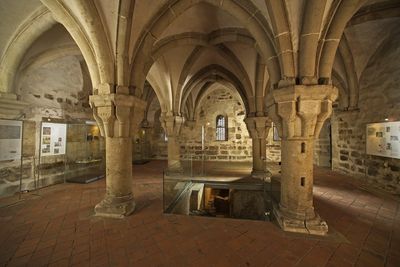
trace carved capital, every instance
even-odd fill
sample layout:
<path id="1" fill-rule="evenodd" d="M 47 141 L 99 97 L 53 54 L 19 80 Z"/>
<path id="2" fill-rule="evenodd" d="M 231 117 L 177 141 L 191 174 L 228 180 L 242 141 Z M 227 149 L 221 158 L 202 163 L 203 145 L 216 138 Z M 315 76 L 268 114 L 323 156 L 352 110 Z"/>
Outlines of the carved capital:
<path id="1" fill-rule="evenodd" d="M 175 137 L 179 136 L 182 126 L 185 121 L 184 117 L 172 115 L 172 114 L 165 113 L 161 115 L 160 119 L 161 125 L 163 128 L 168 137 Z"/>
<path id="2" fill-rule="evenodd" d="M 108 137 L 131 137 L 132 129 L 136 124 L 136 120 L 140 123 L 143 118 L 143 116 L 146 105 L 145 101 L 131 95 L 116 93 L 118 94 L 113 94 L 93 95 L 89 97 L 89 103 L 93 110 L 94 117 L 98 124 L 102 135 Z"/>
<path id="3" fill-rule="evenodd" d="M 283 140 L 296 139 L 310 139 L 318 137 L 319 134 L 325 120 L 330 117 L 332 110 L 332 102 L 338 97 L 338 89 L 330 85 L 311 85 L 307 86 L 303 85 L 295 85 L 275 90 L 273 93 L 274 104 L 269 107 L 269 115 L 276 124 Z"/>
<path id="4" fill-rule="evenodd" d="M 272 126 L 271 121 L 268 117 L 248 117 L 244 119 L 244 123 L 245 122 L 251 138 L 256 139 L 266 139 L 268 136 L 269 131 L 271 127 Z"/>

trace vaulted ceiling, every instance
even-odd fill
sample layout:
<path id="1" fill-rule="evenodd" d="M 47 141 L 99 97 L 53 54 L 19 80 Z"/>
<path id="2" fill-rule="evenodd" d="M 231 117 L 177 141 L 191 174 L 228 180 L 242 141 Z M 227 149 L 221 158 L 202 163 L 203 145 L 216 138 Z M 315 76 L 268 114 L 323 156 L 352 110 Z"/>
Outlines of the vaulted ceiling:
<path id="1" fill-rule="evenodd" d="M 293 83 L 302 84 L 334 83 L 340 89 L 340 100 L 342 108 L 357 108 L 359 82 L 369 61 L 389 38 L 398 38 L 400 19 L 400 2 L 395 0 L 344 1 L 334 0 L 268 1 L 261 0 L 223 1 L 205 0 L 199 1 L 179 0 L 114 0 L 110 1 L 102 0 L 41 0 L 0 0 L 0 15 L 2 19 L 0 29 L 0 92 L 16 92 L 16 79 L 28 66 L 35 66 L 69 55 L 81 56 L 88 66 L 95 94 L 116 89 L 107 89 L 105 84 L 130 87 L 134 94 L 145 97 L 145 82 L 151 85 L 164 112 L 180 114 L 193 109 L 199 98 L 216 83 L 238 90 L 248 114 L 262 115 L 266 113 L 266 99 L 271 90 Z"/>

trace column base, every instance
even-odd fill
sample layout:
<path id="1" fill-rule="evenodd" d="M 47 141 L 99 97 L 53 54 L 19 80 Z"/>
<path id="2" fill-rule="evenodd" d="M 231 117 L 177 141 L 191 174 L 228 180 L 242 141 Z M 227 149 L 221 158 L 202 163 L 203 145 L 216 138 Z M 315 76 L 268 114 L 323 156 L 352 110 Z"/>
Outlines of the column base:
<path id="1" fill-rule="evenodd" d="M 113 218 L 123 218 L 133 213 L 135 209 L 136 205 L 134 200 L 132 194 L 126 196 L 120 197 L 106 195 L 106 196 L 100 203 L 95 206 L 95 216 Z"/>
<path id="2" fill-rule="evenodd" d="M 284 231 L 300 233 L 310 234 L 323 236 L 327 234 L 328 230 L 328 226 L 326 222 L 322 220 L 316 212 L 314 218 L 310 219 L 301 220 L 301 219 L 287 217 L 280 211 L 278 207 L 275 206 L 273 210 L 274 215 L 279 225 Z"/>
<path id="3" fill-rule="evenodd" d="M 266 182 L 270 182 L 271 180 L 272 173 L 269 171 L 268 170 L 264 171 L 253 170 L 251 173 L 251 177 L 262 180 Z"/>

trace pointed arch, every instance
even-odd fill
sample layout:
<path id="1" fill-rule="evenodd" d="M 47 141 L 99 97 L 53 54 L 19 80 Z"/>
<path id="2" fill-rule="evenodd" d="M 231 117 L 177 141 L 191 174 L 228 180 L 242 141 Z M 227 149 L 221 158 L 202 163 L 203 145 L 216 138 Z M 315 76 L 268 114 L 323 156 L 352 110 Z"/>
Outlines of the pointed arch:
<path id="1" fill-rule="evenodd" d="M 268 13 L 271 19 L 272 26 L 274 31 L 274 38 L 279 52 L 278 56 L 280 64 L 281 80 L 291 80 L 292 83 L 296 75 L 296 69 L 294 57 L 294 52 L 292 40 L 290 30 L 287 9 L 285 1 L 269 0 L 265 2 L 267 6 Z"/>
<path id="2" fill-rule="evenodd" d="M 348 104 L 350 109 L 354 109 L 358 107 L 359 93 L 359 83 L 357 75 L 355 68 L 353 56 L 348 43 L 344 33 L 339 44 L 338 52 L 342 59 L 344 64 L 344 68 L 346 72 L 346 76 L 347 80 L 349 96 Z"/>
<path id="3" fill-rule="evenodd" d="M 329 83 L 333 66 L 334 60 L 339 43 L 347 23 L 366 0 L 351 1 L 339 0 L 334 0 L 331 7 L 330 12 L 328 16 L 328 21 L 325 26 L 322 32 L 321 40 L 320 44 L 318 48 L 319 53 L 318 64 L 320 83 Z"/>
<path id="4" fill-rule="evenodd" d="M 185 86 L 185 87 L 182 91 L 182 103 L 185 103 L 191 92 L 196 88 L 207 82 L 211 82 L 211 84 L 217 81 L 224 81 L 230 83 L 232 87 L 236 89 L 240 96 L 244 104 L 247 114 L 254 111 L 249 105 L 248 101 L 246 101 L 249 97 L 248 91 L 246 91 L 243 85 L 239 79 L 232 73 L 221 65 L 213 64 L 207 66 L 200 70 L 194 75 L 191 78 Z M 208 89 L 203 87 L 201 91 Z M 183 107 L 181 105 L 180 109 Z"/>
<path id="5" fill-rule="evenodd" d="M 158 40 L 162 33 L 172 22 L 175 19 L 191 7 L 200 3 L 205 3 L 215 7 L 220 8 L 239 20 L 244 25 L 246 25 L 247 29 L 256 41 L 256 46 L 265 62 L 267 66 L 272 81 L 277 82 L 281 76 L 276 50 L 274 45 L 272 32 L 265 18 L 254 4 L 246 0 L 227 0 L 223 1 L 207 0 L 200 0 L 196 1 L 188 0 L 170 0 L 158 11 L 144 28 L 134 49 L 131 61 L 132 84 L 135 84 L 136 88 L 140 89 L 143 85 L 147 73 L 139 73 L 144 65 L 147 58 L 151 57 L 151 49 Z"/>
<path id="6" fill-rule="evenodd" d="M 42 0 L 43 4 L 51 11 L 55 19 L 65 27 L 75 41 L 82 52 L 84 58 L 90 68 L 90 72 L 92 83 L 95 88 L 100 84 L 114 84 L 114 63 L 112 51 L 109 45 L 109 41 L 105 32 L 95 5 L 94 6 L 93 0 L 81 1 L 83 0 L 75 1 L 79 8 L 76 9 L 82 13 L 75 14 L 60 0 Z M 108 87 L 110 90 L 114 90 L 112 88 Z"/>
<path id="7" fill-rule="evenodd" d="M 57 23 L 53 18 L 49 10 L 43 6 L 32 13 L 32 15 L 23 23 L 19 26 L 6 47 L 0 59 L 0 92 L 5 92 L 10 93 L 15 90 L 14 85 L 15 79 L 17 72 L 25 53 L 34 42 L 38 38 L 44 33 Z"/>
<path id="8" fill-rule="evenodd" d="M 309 0 L 305 2 L 304 20 L 301 29 L 300 41 L 299 48 L 299 77 L 303 80 L 301 84 L 310 83 L 316 83 L 317 81 L 316 77 L 317 73 L 316 67 L 318 43 L 322 26 L 322 21 L 326 5 L 327 0 Z M 313 14 L 308 16 L 307 14 Z"/>

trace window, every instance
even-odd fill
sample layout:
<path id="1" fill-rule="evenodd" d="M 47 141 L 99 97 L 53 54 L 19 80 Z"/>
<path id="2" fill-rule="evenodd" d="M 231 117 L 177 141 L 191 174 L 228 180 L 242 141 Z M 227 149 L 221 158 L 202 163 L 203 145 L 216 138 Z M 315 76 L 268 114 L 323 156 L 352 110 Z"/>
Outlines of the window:
<path id="1" fill-rule="evenodd" d="M 281 139 L 279 135 L 278 129 L 276 125 L 274 123 L 273 125 L 273 141 L 280 141 Z"/>
<path id="2" fill-rule="evenodd" d="M 222 115 L 218 115 L 216 118 L 216 140 L 219 141 L 226 141 L 227 139 L 227 128 L 226 117 Z"/>

